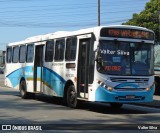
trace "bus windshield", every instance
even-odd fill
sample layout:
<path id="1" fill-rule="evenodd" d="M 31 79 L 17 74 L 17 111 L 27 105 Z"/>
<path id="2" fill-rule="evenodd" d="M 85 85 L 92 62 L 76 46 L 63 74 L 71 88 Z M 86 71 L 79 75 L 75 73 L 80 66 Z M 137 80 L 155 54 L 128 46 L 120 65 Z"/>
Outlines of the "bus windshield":
<path id="1" fill-rule="evenodd" d="M 153 44 L 143 43 L 144 42 L 139 43 L 135 42 L 131 42 L 113 41 L 101 40 L 99 44 L 99 47 L 97 57 L 97 70 L 101 73 L 103 73 L 113 75 L 153 75 L 154 71 L 153 73 Z"/>

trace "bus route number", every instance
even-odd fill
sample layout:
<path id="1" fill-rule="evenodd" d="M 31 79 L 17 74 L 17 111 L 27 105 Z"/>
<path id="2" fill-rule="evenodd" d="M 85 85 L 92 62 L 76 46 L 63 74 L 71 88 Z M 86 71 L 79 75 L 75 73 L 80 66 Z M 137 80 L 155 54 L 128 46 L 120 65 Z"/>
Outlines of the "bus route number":
<path id="1" fill-rule="evenodd" d="M 121 71 L 121 66 L 105 66 L 105 70 L 108 71 Z"/>

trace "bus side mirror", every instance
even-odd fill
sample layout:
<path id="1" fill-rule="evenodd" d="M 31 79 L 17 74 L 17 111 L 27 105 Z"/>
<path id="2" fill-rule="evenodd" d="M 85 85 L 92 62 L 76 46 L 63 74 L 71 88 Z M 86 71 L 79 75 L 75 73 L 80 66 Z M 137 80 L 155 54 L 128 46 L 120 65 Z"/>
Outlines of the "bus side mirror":
<path id="1" fill-rule="evenodd" d="M 102 63 L 102 56 L 101 58 L 100 56 L 96 58 L 96 62 L 98 63 Z"/>

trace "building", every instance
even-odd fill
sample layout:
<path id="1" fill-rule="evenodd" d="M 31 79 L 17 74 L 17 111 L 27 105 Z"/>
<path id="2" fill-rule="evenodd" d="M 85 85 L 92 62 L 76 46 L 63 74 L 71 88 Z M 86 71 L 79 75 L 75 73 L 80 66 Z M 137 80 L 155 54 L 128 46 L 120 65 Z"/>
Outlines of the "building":
<path id="1" fill-rule="evenodd" d="M 3 67 L 5 64 L 5 55 L 6 51 L 0 50 L 0 67 Z"/>

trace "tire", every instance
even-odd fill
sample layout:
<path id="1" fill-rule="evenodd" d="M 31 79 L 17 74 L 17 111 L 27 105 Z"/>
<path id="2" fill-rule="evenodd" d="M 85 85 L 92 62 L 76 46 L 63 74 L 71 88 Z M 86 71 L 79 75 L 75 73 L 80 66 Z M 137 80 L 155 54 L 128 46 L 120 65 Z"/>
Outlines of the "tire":
<path id="1" fill-rule="evenodd" d="M 36 95 L 35 97 L 35 93 L 32 93 L 28 92 L 28 98 L 33 99 L 35 99 Z"/>
<path id="2" fill-rule="evenodd" d="M 23 99 L 27 99 L 29 97 L 29 93 L 27 93 L 26 89 L 27 91 L 27 88 L 26 83 L 23 79 L 20 84 L 20 92 L 21 96 Z"/>
<path id="3" fill-rule="evenodd" d="M 77 100 L 77 96 L 74 85 L 70 85 L 67 90 L 66 100 L 67 104 L 68 107 L 75 108 L 77 107 L 77 102 L 78 104 Z"/>
<path id="4" fill-rule="evenodd" d="M 156 95 L 160 95 L 160 83 L 158 82 L 156 82 L 155 86 L 155 90 L 154 94 Z"/>
<path id="5" fill-rule="evenodd" d="M 115 109 L 119 109 L 124 105 L 122 103 L 110 103 L 111 108 L 115 110 Z"/>

